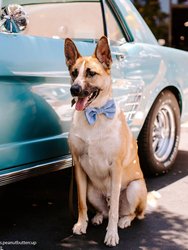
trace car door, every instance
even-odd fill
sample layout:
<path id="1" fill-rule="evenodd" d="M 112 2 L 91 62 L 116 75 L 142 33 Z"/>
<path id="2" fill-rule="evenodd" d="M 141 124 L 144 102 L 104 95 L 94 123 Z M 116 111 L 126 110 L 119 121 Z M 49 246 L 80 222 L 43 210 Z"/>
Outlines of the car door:
<path id="1" fill-rule="evenodd" d="M 152 101 L 148 104 L 145 104 L 151 99 L 147 96 L 154 94 L 152 90 L 156 88 L 155 83 L 157 84 L 156 77 L 160 77 L 159 71 L 164 69 L 162 59 L 159 53 L 152 46 L 157 44 L 155 39 L 151 33 L 141 20 L 137 20 L 137 16 L 134 16 L 134 12 L 130 3 L 123 1 L 125 2 L 108 0 L 106 3 L 106 19 L 108 35 L 110 42 L 112 55 L 113 59 L 112 74 L 114 95 L 119 103 L 122 110 L 125 112 L 127 120 L 136 137 L 137 137 L 139 133 Z M 126 21 L 130 19 L 136 29 L 135 33 L 132 33 L 130 27 Z M 137 37 L 140 39 L 137 42 Z M 147 35 L 143 34 L 147 33 Z"/>
<path id="2" fill-rule="evenodd" d="M 81 54 L 86 55 L 91 55 L 94 51 L 97 39 L 103 35 L 103 22 L 100 2 L 81 2 L 60 1 L 49 3 L 49 1 L 18 1 L 14 0 L 14 4 L 22 4 L 22 6 L 16 5 L 7 5 L 13 1 L 4 1 L 2 6 L 7 7 L 6 12 L 2 17 L 0 36 L 0 103 L 0 115 L 1 119 L 0 126 L 0 166 L 1 170 L 18 166 L 22 168 L 29 164 L 60 157 L 69 154 L 67 142 L 67 137 L 72 115 L 70 89 L 70 79 L 64 57 L 64 38 L 69 37 L 74 40 Z M 25 27 L 14 28 L 16 24 L 8 23 L 3 25 L 3 21 L 13 10 L 19 8 L 20 13 L 25 13 L 26 21 Z M 92 18 L 98 14 L 97 19 Z M 11 21 L 15 21 L 12 16 Z"/>

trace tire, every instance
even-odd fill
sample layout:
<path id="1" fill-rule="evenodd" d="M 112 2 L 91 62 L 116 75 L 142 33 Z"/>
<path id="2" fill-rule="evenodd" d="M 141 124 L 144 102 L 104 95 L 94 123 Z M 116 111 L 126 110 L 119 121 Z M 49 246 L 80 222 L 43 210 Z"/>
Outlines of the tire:
<path id="1" fill-rule="evenodd" d="M 144 174 L 155 175 L 165 173 L 169 171 L 173 165 L 177 155 L 180 136 L 180 109 L 179 105 L 175 96 L 172 92 L 168 90 L 163 90 L 159 95 L 153 105 L 146 119 L 142 129 L 138 138 L 138 150 L 141 166 L 143 170 Z"/>

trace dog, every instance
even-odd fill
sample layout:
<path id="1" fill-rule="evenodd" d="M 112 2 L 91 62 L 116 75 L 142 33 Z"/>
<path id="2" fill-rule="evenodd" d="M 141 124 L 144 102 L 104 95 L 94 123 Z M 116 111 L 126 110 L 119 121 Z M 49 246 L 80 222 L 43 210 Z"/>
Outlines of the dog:
<path id="1" fill-rule="evenodd" d="M 137 144 L 126 122 L 124 114 L 115 102 L 112 96 L 112 83 L 110 71 L 112 63 L 112 59 L 108 39 L 103 35 L 99 40 L 92 56 L 82 57 L 73 41 L 67 37 L 65 40 L 64 50 L 67 65 L 71 76 L 71 84 L 70 91 L 73 98 L 72 105 L 75 105 L 75 109 L 69 135 L 68 142 L 74 163 L 78 197 L 78 220 L 73 229 L 73 233 L 78 235 L 86 233 L 88 223 L 87 206 L 88 202 L 96 210 L 96 214 L 92 220 L 93 225 L 98 225 L 102 223 L 104 218 L 108 218 L 108 223 L 107 230 L 104 242 L 108 246 L 115 246 L 119 243 L 118 228 L 125 228 L 129 226 L 134 218 L 143 219 L 146 206 L 147 194 L 146 186 L 139 162 L 137 151 Z"/>

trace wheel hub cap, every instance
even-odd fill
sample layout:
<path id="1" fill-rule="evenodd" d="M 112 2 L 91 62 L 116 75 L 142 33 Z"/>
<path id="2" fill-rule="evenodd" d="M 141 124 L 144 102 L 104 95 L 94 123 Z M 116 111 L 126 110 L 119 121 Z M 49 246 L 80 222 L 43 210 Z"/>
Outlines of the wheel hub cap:
<path id="1" fill-rule="evenodd" d="M 154 153 L 155 158 L 159 161 L 162 162 L 168 159 L 169 155 L 170 155 L 174 145 L 175 137 L 175 121 L 173 112 L 172 108 L 168 105 L 163 105 L 159 110 L 155 119 L 153 129 L 152 140 L 152 145 Z"/>

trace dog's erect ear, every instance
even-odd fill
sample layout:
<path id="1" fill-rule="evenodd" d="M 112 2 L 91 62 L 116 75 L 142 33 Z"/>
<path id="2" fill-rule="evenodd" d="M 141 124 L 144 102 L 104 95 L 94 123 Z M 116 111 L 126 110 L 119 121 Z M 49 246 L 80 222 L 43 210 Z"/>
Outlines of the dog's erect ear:
<path id="1" fill-rule="evenodd" d="M 97 46 L 96 47 L 94 55 L 104 67 L 104 68 L 109 69 L 111 68 L 112 60 L 111 54 L 109 46 L 107 37 L 103 36 L 102 36 L 98 42 Z"/>
<path id="2" fill-rule="evenodd" d="M 73 66 L 78 58 L 81 57 L 81 56 L 78 51 L 75 44 L 74 43 L 70 38 L 66 38 L 65 41 L 64 47 L 64 51 L 66 59 L 66 62 L 67 66 L 69 69 L 70 71 L 71 66 Z"/>

